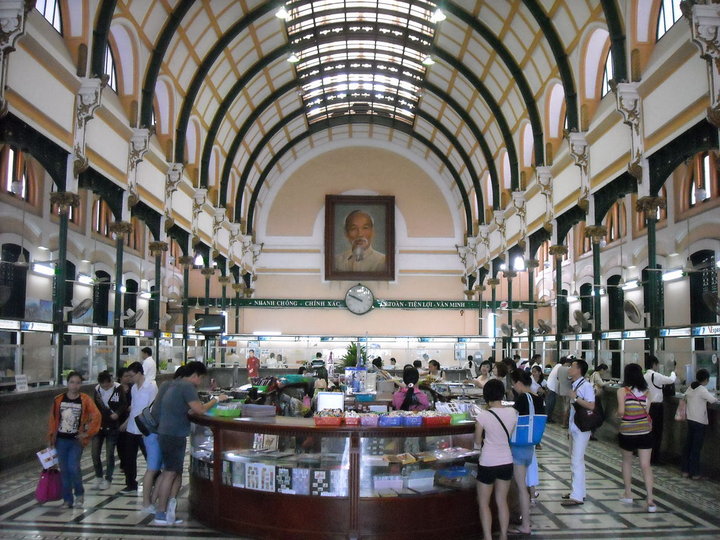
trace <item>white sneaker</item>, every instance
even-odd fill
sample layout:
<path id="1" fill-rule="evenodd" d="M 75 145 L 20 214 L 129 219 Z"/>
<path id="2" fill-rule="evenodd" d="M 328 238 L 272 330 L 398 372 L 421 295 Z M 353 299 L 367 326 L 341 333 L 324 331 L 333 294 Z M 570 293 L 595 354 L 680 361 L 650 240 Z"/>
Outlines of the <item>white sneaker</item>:
<path id="1" fill-rule="evenodd" d="M 168 523 L 175 523 L 176 519 L 177 502 L 176 498 L 171 498 L 168 500 L 166 514 Z"/>
<path id="2" fill-rule="evenodd" d="M 97 477 L 99 478 L 96 478 L 93 487 L 95 489 L 103 489 L 102 486 L 102 485 L 104 481 L 101 477 Z"/>
<path id="3" fill-rule="evenodd" d="M 141 509 L 141 512 L 149 514 L 155 514 L 156 512 L 156 508 L 153 504 L 149 504 L 151 505 L 146 506 Z"/>
<path id="4" fill-rule="evenodd" d="M 633 504 L 633 499 L 631 498 L 623 498 L 625 497 L 621 498 L 618 501 L 624 504 Z"/>
<path id="5" fill-rule="evenodd" d="M 83 496 L 79 496 L 75 498 L 74 503 L 74 507 L 77 508 L 83 508 L 84 506 L 84 498 Z"/>
<path id="6" fill-rule="evenodd" d="M 109 481 L 105 479 L 104 481 L 103 479 L 98 489 L 102 490 L 106 490 L 110 488 L 111 486 L 111 485 L 110 481 Z"/>

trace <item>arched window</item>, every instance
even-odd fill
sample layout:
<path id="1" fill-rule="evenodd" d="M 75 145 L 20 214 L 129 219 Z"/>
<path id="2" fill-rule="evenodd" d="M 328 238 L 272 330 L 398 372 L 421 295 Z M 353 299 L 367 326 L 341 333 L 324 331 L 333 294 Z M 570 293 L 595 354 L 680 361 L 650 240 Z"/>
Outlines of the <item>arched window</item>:
<path id="1" fill-rule="evenodd" d="M 704 151 L 695 155 L 690 164 L 690 175 L 686 184 L 685 198 L 686 208 L 691 208 L 707 200 L 718 197 L 718 179 L 717 166 L 718 158 L 715 152 Z"/>
<path id="2" fill-rule="evenodd" d="M 659 12 L 657 28 L 657 41 L 681 18 L 682 14 L 680 7 L 680 0 L 662 0 Z"/>
<path id="3" fill-rule="evenodd" d="M 108 75 L 108 85 L 114 92 L 118 93 L 118 86 L 117 73 L 115 61 L 113 53 L 109 43 L 107 44 L 105 54 L 104 73 Z"/>
<path id="4" fill-rule="evenodd" d="M 22 152 L 14 149 L 5 144 L 0 151 L 0 176 L 2 179 L 2 191 L 23 200 L 32 205 L 35 199 L 34 194 L 34 175 L 32 167 L 28 167 L 28 156 Z"/>
<path id="5" fill-rule="evenodd" d="M 62 23 L 59 0 L 36 0 L 35 7 L 48 22 L 62 35 Z"/>
<path id="6" fill-rule="evenodd" d="M 624 302 L 624 291 L 620 284 L 621 275 L 614 275 L 608 278 L 607 283 L 608 311 L 608 327 L 612 330 L 620 330 L 624 329 L 624 312 L 623 308 Z"/>
<path id="7" fill-rule="evenodd" d="M 565 333 L 573 330 L 569 328 L 569 307 L 567 299 L 568 292 L 566 289 L 562 289 L 557 297 L 557 325 L 558 333 Z"/>
<path id="8" fill-rule="evenodd" d="M 100 326 L 107 326 L 109 315 L 109 294 L 112 286 L 111 277 L 107 272 L 101 271 L 95 271 L 95 282 L 93 286 L 93 323 Z"/>
<path id="9" fill-rule="evenodd" d="M 583 220 L 574 227 L 575 244 L 577 251 L 576 256 L 581 256 L 592 251 L 592 242 L 590 238 L 586 237 L 585 232 L 586 228 L 586 224 Z"/>
<path id="10" fill-rule="evenodd" d="M 93 217 L 93 231 L 107 238 L 111 238 L 110 225 L 113 220 L 113 214 L 108 203 L 101 199 L 97 199 L 94 204 L 92 213 Z"/>
<path id="11" fill-rule="evenodd" d="M 540 245 L 537 251 L 536 259 L 538 260 L 539 264 L 539 268 L 543 269 L 546 268 L 551 268 L 552 264 L 551 258 L 549 254 L 550 241 L 547 240 Z"/>
<path id="12" fill-rule="evenodd" d="M 601 89 L 601 98 L 607 94 L 611 91 L 610 82 L 613 78 L 613 65 L 612 50 L 609 49 L 604 68 Z"/>
<path id="13" fill-rule="evenodd" d="M 136 317 L 128 318 L 133 314 L 137 312 L 137 300 L 139 292 L 138 282 L 132 279 L 128 279 L 125 284 L 125 291 L 123 300 L 124 312 L 124 317 L 129 317 L 125 320 L 124 327 L 129 328 L 135 328 L 137 322 Z"/>
<path id="14" fill-rule="evenodd" d="M 126 234 L 125 243 L 125 247 L 142 253 L 144 248 L 145 224 L 142 220 L 137 217 L 131 217 L 132 228 L 133 226 L 132 232 Z"/>
<path id="15" fill-rule="evenodd" d="M 579 290 L 580 298 L 580 309 L 583 314 L 588 313 L 592 319 L 593 313 L 593 285 L 590 283 L 586 283 L 581 286 Z"/>
<path id="16" fill-rule="evenodd" d="M 641 278 L 643 290 L 643 311 L 648 314 L 650 310 L 650 285 L 649 280 L 650 272 L 646 266 L 641 273 Z M 653 271 L 657 274 L 656 278 L 657 288 L 657 300 L 660 306 L 664 306 L 664 284 L 662 280 L 662 265 L 656 265 L 658 269 Z M 662 308 L 659 311 L 659 324 L 661 327 L 664 323 L 664 314 Z"/>
<path id="17" fill-rule="evenodd" d="M 26 290 L 28 263 L 30 254 L 27 250 L 16 244 L 8 243 L 1 246 L 0 274 L 0 317 L 25 318 Z M 25 257 L 20 258 L 21 252 Z"/>
<path id="18" fill-rule="evenodd" d="M 179 258 L 183 256 L 183 252 L 179 244 L 175 239 L 171 239 L 167 253 L 169 260 L 165 260 L 165 264 L 169 264 L 178 268 L 182 265 L 179 264 Z"/>
<path id="19" fill-rule="evenodd" d="M 625 237 L 627 233 L 626 216 L 626 212 L 623 198 L 616 202 L 610 209 L 604 220 L 604 225 L 607 229 L 607 233 L 605 239 L 607 244 Z"/>
<path id="20" fill-rule="evenodd" d="M 714 293 L 718 293 L 717 272 L 715 253 L 711 250 L 701 250 L 690 255 L 690 259 L 693 269 L 689 274 L 690 298 L 690 311 L 691 315 L 690 320 L 691 324 L 714 323 L 718 320 L 715 312 L 706 305 L 703 299 L 703 293 L 707 292 Z"/>

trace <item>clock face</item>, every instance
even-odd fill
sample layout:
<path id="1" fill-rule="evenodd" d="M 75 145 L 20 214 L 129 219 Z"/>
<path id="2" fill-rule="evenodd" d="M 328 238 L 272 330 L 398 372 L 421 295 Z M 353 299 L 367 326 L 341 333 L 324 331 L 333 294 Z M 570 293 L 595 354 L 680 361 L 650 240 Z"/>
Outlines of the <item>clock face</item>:
<path id="1" fill-rule="evenodd" d="M 362 285 L 358 284 L 347 291 L 345 298 L 345 302 L 348 310 L 355 314 L 362 314 L 366 313 L 372 309 L 374 301 L 374 295 L 368 288 Z"/>

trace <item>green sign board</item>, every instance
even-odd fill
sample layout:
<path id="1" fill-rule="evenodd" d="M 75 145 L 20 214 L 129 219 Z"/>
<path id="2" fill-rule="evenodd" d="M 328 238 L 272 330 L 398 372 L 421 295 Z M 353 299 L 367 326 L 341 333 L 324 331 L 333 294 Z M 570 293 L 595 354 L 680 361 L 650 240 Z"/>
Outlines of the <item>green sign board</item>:
<path id="1" fill-rule="evenodd" d="M 226 298 L 225 307 L 230 308 L 238 307 L 257 308 L 301 308 L 346 309 L 345 301 L 341 299 L 274 299 L 252 298 L 231 298 Z M 373 305 L 374 309 L 404 309 L 408 310 L 423 309 L 439 310 L 491 309 L 491 302 L 483 301 L 453 300 L 390 300 L 376 299 Z M 188 298 L 189 305 L 221 307 L 223 299 L 217 298 L 200 298 Z M 522 302 L 513 302 L 511 306 L 515 309 L 523 307 Z M 499 308 L 499 302 L 496 302 L 496 308 Z"/>

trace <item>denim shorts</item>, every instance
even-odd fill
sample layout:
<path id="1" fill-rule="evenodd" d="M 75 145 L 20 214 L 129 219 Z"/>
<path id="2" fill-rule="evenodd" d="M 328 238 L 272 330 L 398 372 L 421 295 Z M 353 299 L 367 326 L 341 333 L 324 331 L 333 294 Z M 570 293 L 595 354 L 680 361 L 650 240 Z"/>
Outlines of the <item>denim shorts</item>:
<path id="1" fill-rule="evenodd" d="M 511 445 L 511 450 L 513 457 L 513 464 L 523 466 L 528 466 L 531 464 L 535 447 L 533 445 L 529 445 L 517 446 Z"/>
<path id="2" fill-rule="evenodd" d="M 146 450 L 146 454 L 147 470 L 160 471 L 162 468 L 162 458 L 160 446 L 157 434 L 153 433 L 148 436 L 144 436 L 143 438 Z"/>

